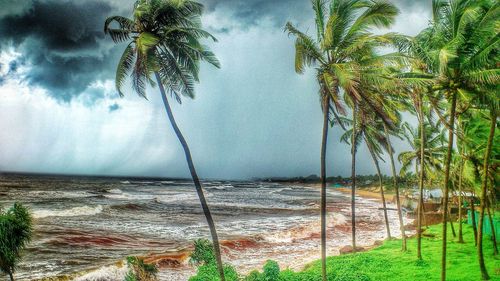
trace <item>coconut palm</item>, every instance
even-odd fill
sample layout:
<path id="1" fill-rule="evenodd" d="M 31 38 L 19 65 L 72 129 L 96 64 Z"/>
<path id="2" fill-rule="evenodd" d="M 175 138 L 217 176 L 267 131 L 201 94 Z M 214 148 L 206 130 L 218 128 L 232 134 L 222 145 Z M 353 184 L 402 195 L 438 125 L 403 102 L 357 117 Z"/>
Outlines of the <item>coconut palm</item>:
<path id="1" fill-rule="evenodd" d="M 357 150 L 357 147 L 364 141 L 373 160 L 377 173 L 383 208 L 384 218 L 386 228 L 387 236 L 390 240 L 391 237 L 385 197 L 382 176 L 379 161 L 383 160 L 381 156 L 384 151 L 388 146 L 388 142 L 383 128 L 384 124 L 377 117 L 377 116 L 366 107 L 360 106 L 356 112 L 356 120 L 359 121 L 355 123 L 351 120 L 344 118 L 344 124 L 351 124 L 351 128 L 345 131 L 345 132 L 341 137 L 341 141 L 349 144 Z M 354 131 L 357 136 L 353 137 Z M 353 143 L 353 139 L 358 142 Z"/>
<path id="2" fill-rule="evenodd" d="M 116 87 L 120 95 L 124 96 L 121 89 L 128 75 L 131 77 L 133 89 L 142 97 L 146 97 L 146 88 L 147 84 L 155 85 L 154 78 L 159 89 L 169 121 L 183 148 L 193 182 L 209 227 L 217 260 L 217 265 L 221 280 L 225 280 L 223 269 L 219 242 L 214 222 L 195 168 L 189 147 L 176 122 L 169 103 L 169 98 L 173 97 L 180 103 L 182 97 L 194 98 L 194 84 L 199 81 L 199 67 L 200 61 L 205 61 L 216 67 L 220 67 L 219 63 L 214 54 L 199 42 L 202 38 L 216 39 L 202 28 L 200 18 L 203 11 L 203 5 L 197 2 L 189 0 L 140 0 L 135 3 L 133 19 L 113 15 L 106 20 L 104 30 L 117 43 L 126 42 L 128 43 L 117 66 L 116 77 Z"/>
<path id="3" fill-rule="evenodd" d="M 428 121 L 421 122 L 422 117 L 419 117 L 419 127 L 416 129 L 407 123 L 403 123 L 403 135 L 411 147 L 411 151 L 404 151 L 399 154 L 398 159 L 402 165 L 400 174 L 407 174 L 413 164 L 416 170 L 415 174 L 418 175 L 419 197 L 417 208 L 417 258 L 422 259 L 421 251 L 423 208 L 423 191 L 424 181 L 434 178 L 438 172 L 442 170 L 441 160 L 446 150 L 445 145 L 445 136 L 441 129 L 436 125 Z M 424 132 L 421 131 L 423 127 Z"/>
<path id="4" fill-rule="evenodd" d="M 307 66 L 316 66 L 316 77 L 320 87 L 319 91 L 323 115 L 323 128 L 321 152 L 321 245 L 322 271 L 322 278 L 326 281 L 326 168 L 325 159 L 328 129 L 328 123 L 332 118 L 337 118 L 339 113 L 345 113 L 339 94 L 341 88 L 345 94 L 357 100 L 365 100 L 371 108 L 381 116 L 386 122 L 390 122 L 381 107 L 373 103 L 371 99 L 364 92 L 356 91 L 362 67 L 361 59 L 373 59 L 374 48 L 388 42 L 386 37 L 370 33 L 370 29 L 374 27 L 389 27 L 393 22 L 395 17 L 398 12 L 395 6 L 385 1 L 340 0 L 336 1 L 313 0 L 312 4 L 315 14 L 316 40 L 305 33 L 300 31 L 290 23 L 286 24 L 285 30 L 296 38 L 295 45 L 295 72 L 302 74 Z"/>
<path id="5" fill-rule="evenodd" d="M 33 231 L 32 217 L 27 208 L 16 202 L 11 208 L 6 211 L 0 210 L 0 270 L 9 275 L 11 281 L 14 281 L 14 274 L 17 266 L 20 261 L 22 251 L 26 248 L 32 237 Z"/>
<path id="6" fill-rule="evenodd" d="M 398 181 L 398 177 L 395 166 L 394 155 L 394 150 L 390 138 L 391 135 L 400 135 L 395 131 L 399 131 L 399 126 L 394 130 L 392 134 L 389 133 L 389 130 L 386 124 L 383 124 L 384 130 L 385 135 L 387 140 L 387 145 L 386 149 L 388 153 L 391 165 L 391 170 L 393 182 L 393 186 L 395 190 L 396 201 L 398 212 L 398 216 L 400 225 L 400 229 L 402 237 L 402 251 L 407 251 L 407 246 L 404 221 L 403 222 L 403 217 L 400 199 L 399 186 Z"/>
<path id="7" fill-rule="evenodd" d="M 480 191 L 481 197 L 480 215 L 478 219 L 477 240 L 478 251 L 482 245 L 483 227 L 485 212 L 489 204 L 489 198 L 488 193 L 493 193 L 487 188 L 489 183 L 495 180 L 495 175 L 498 174 L 497 168 L 498 164 L 498 155 L 500 155 L 499 134 L 495 131 L 498 121 L 495 109 L 491 107 L 490 110 L 475 109 L 467 114 L 468 119 L 463 121 L 463 125 L 465 137 L 463 142 L 466 152 L 463 154 L 465 170 L 464 175 L 471 186 Z M 496 238 L 493 234 L 494 250 L 496 253 Z"/>
<path id="8" fill-rule="evenodd" d="M 403 151 L 398 155 L 398 159 L 401 163 L 400 175 L 403 175 L 411 173 L 410 169 L 416 165 L 421 168 L 421 163 L 423 163 L 425 179 L 429 180 L 436 177 L 438 172 L 443 170 L 441 160 L 446 151 L 446 139 L 443 130 L 436 124 L 426 121 L 424 124 L 425 135 L 427 136 L 425 144 L 424 154 L 422 159 L 420 148 L 421 146 L 420 131 L 420 127 L 415 128 L 405 121 L 402 126 L 404 138 L 412 149 L 408 151 Z"/>
<path id="9" fill-rule="evenodd" d="M 417 37 L 423 44 L 418 44 L 417 48 L 418 55 L 430 70 L 426 73 L 412 73 L 405 77 L 413 79 L 413 83 L 426 84 L 429 88 L 428 96 L 437 94 L 444 95 L 448 103 L 449 120 L 442 120 L 449 131 L 447 152 L 444 164 L 444 187 L 443 210 L 448 210 L 448 198 L 450 178 L 450 166 L 454 141 L 455 120 L 457 111 L 457 100 L 460 99 L 460 104 L 465 104 L 477 98 L 485 98 L 490 91 L 495 88 L 500 78 L 500 71 L 497 65 L 499 44 L 497 22 L 500 11 L 500 5 L 498 1 L 442 0 L 433 0 L 433 19 L 431 25 L 420 33 Z M 446 253 L 448 212 L 443 211 L 443 234 L 441 269 L 441 281 L 446 280 Z M 484 265 L 484 258 L 479 257 L 479 261 L 483 279 L 489 278 Z M 498 108 L 499 98 L 487 99 Z M 482 257 L 482 243 L 478 248 L 478 255 Z"/>

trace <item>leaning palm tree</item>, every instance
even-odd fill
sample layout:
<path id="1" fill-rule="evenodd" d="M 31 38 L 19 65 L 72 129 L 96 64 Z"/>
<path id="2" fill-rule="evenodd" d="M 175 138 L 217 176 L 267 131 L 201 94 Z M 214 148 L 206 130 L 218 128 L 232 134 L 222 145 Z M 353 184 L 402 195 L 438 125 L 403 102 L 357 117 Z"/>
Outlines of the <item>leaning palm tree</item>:
<path id="1" fill-rule="evenodd" d="M 392 177 L 393 179 L 393 186 L 395 190 L 396 201 L 399 221 L 400 225 L 400 229 L 402 238 L 402 251 L 407 251 L 407 239 L 405 231 L 405 227 L 403 219 L 402 209 L 400 199 L 399 187 L 398 176 L 396 170 L 394 158 L 394 150 L 392 146 L 391 139 L 390 140 L 391 135 L 388 128 L 386 124 L 383 124 L 384 128 L 384 132 L 387 140 L 386 149 L 390 159 Z M 397 133 L 393 132 L 392 135 L 400 135 Z"/>
<path id="2" fill-rule="evenodd" d="M 422 221 L 424 217 L 423 202 L 423 191 L 424 181 L 442 170 L 441 160 L 446 151 L 445 144 L 445 137 L 443 132 L 437 125 L 430 122 L 421 121 L 423 116 L 418 118 L 420 124 L 417 129 L 413 128 L 409 123 L 403 123 L 403 135 L 410 146 L 412 150 L 400 152 L 398 159 L 402 165 L 400 172 L 402 174 L 408 174 L 412 164 L 416 169 L 415 174 L 418 178 L 419 194 L 419 198 L 417 208 L 417 258 L 422 259 L 421 249 L 422 237 Z"/>
<path id="3" fill-rule="evenodd" d="M 9 275 L 11 281 L 15 281 L 13 275 L 21 258 L 21 252 L 26 248 L 32 237 L 33 231 L 32 217 L 28 209 L 16 202 L 11 208 L 5 212 L 0 209 L 0 270 Z"/>
<path id="4" fill-rule="evenodd" d="M 380 106 L 374 103 L 366 93 L 356 90 L 361 76 L 362 59 L 373 59 L 374 48 L 383 44 L 387 43 L 387 36 L 381 35 L 373 35 L 369 30 L 374 27 L 387 27 L 392 24 L 398 11 L 395 6 L 385 1 L 341 0 L 330 1 L 322 0 L 312 0 L 313 9 L 315 13 L 316 40 L 302 32 L 290 23 L 286 24 L 285 30 L 296 38 L 295 47 L 295 69 L 297 73 L 302 74 L 307 66 L 316 66 L 316 77 L 320 87 L 319 91 L 321 104 L 323 112 L 323 128 L 321 152 L 321 245 L 322 271 L 322 279 L 327 280 L 326 271 L 326 163 L 325 165 L 328 124 L 331 119 L 338 118 L 338 113 L 345 113 L 339 94 L 341 89 L 355 100 L 363 100 L 389 124 L 390 121 Z"/>
<path id="5" fill-rule="evenodd" d="M 345 124 L 351 124 L 351 128 L 345 131 L 341 138 L 340 138 L 342 142 L 349 144 L 357 150 L 357 147 L 364 141 L 372 158 L 375 167 L 377 172 L 382 203 L 382 207 L 387 235 L 390 240 L 391 236 L 386 203 L 383 185 L 382 173 L 381 173 L 379 161 L 384 160 L 381 156 L 383 152 L 388 146 L 388 141 L 384 132 L 382 123 L 373 112 L 370 111 L 361 103 L 356 113 L 356 120 L 359 120 L 355 123 L 351 120 L 344 118 L 342 118 Z M 356 133 L 357 137 L 353 137 L 354 133 Z M 355 143 L 351 142 L 354 140 L 358 141 Z"/>
<path id="6" fill-rule="evenodd" d="M 120 95 L 123 96 L 121 89 L 128 74 L 130 74 L 133 88 L 141 97 L 146 97 L 146 87 L 148 83 L 154 86 L 153 75 L 156 80 L 169 121 L 183 148 L 190 172 L 204 213 L 212 236 L 219 274 L 222 281 L 225 281 L 218 237 L 214 222 L 192 159 L 189 147 L 176 122 L 169 103 L 169 96 L 175 98 L 180 104 L 182 95 L 189 98 L 194 98 L 194 83 L 199 80 L 198 74 L 200 61 L 205 61 L 217 67 L 221 67 L 213 53 L 200 43 L 200 39 L 207 38 L 217 40 L 202 28 L 200 18 L 203 11 L 203 5 L 197 2 L 189 0 L 140 0 L 135 3 L 133 19 L 117 16 L 110 17 L 106 20 L 104 30 L 116 43 L 129 42 L 118 64 L 116 74 L 116 87 Z"/>

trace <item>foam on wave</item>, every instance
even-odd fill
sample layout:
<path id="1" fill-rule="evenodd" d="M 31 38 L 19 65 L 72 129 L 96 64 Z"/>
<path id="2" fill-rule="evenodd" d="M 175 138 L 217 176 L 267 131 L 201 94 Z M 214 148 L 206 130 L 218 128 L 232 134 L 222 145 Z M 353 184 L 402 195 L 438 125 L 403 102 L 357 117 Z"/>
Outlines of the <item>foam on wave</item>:
<path id="1" fill-rule="evenodd" d="M 70 209 L 56 210 L 49 210 L 45 209 L 39 210 L 34 210 L 33 213 L 34 218 L 57 217 L 65 217 L 86 216 L 90 216 L 98 214 L 102 212 L 104 208 L 100 205 L 95 206 L 87 206 L 75 207 Z"/>

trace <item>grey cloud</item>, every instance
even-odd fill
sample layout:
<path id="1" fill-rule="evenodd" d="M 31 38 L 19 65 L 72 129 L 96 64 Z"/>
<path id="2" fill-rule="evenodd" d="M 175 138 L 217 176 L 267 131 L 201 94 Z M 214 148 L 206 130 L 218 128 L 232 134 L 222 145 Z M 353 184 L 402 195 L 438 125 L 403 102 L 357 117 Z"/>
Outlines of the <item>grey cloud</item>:
<path id="1" fill-rule="evenodd" d="M 32 0 L 0 0 L 0 18 L 6 15 L 16 15 L 21 14 L 30 8 L 32 3 Z"/>
<path id="2" fill-rule="evenodd" d="M 23 58 L 30 67 L 26 77 L 28 83 L 46 88 L 53 97 L 61 100 L 68 101 L 86 89 L 89 84 L 99 78 L 111 78 L 111 67 L 118 54 L 110 51 L 112 43 L 105 39 L 102 29 L 104 19 L 113 12 L 112 5 L 103 1 L 89 1 L 83 2 L 50 0 L 52 1 L 33 1 L 30 9 L 24 9 L 22 13 L 7 15 L 0 19 L 0 35 L 4 40 L 0 44 L 0 48 L 5 48 L 11 45 L 23 54 Z M 5 5 L 7 9 L 17 5 L 17 1 L 11 1 Z"/>

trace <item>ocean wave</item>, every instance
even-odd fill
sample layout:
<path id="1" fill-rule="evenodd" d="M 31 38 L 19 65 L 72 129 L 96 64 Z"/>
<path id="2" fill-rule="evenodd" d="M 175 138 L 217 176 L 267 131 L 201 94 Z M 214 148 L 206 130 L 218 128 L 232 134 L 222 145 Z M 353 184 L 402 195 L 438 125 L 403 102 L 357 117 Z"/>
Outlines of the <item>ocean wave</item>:
<path id="1" fill-rule="evenodd" d="M 155 195 L 149 194 L 135 194 L 124 192 L 123 192 L 119 189 L 115 189 L 117 190 L 112 190 L 108 191 L 109 194 L 104 195 L 106 198 L 118 200 L 151 200 L 155 199 Z"/>
<path id="2" fill-rule="evenodd" d="M 281 223 L 282 230 L 271 231 L 264 235 L 260 235 L 265 241 L 273 243 L 290 243 L 302 239 L 306 239 L 313 236 L 318 233 L 320 228 L 320 224 L 319 220 L 308 220 L 301 217 L 297 217 L 295 218 L 291 218 L 287 220 L 283 220 Z M 348 222 L 347 217 L 342 214 L 330 214 L 327 218 L 327 228 L 333 228 L 337 226 L 344 225 Z M 295 221 L 297 226 L 290 228 L 283 227 Z"/>
<path id="3" fill-rule="evenodd" d="M 164 203 L 183 202 L 197 200 L 198 200 L 197 195 L 193 192 L 189 192 L 191 193 L 181 193 L 175 194 L 163 195 L 155 196 L 154 199 L 157 203 Z M 208 197 L 210 196 L 205 196 Z"/>
<path id="4" fill-rule="evenodd" d="M 210 186 L 206 186 L 203 188 L 209 190 L 213 189 L 220 190 L 225 190 L 227 188 L 232 188 L 233 186 L 229 184 L 227 185 L 216 185 Z"/>
<path id="5" fill-rule="evenodd" d="M 272 189 L 269 193 L 273 194 L 283 192 L 281 191 L 293 190 L 293 188 L 289 187 L 286 187 L 282 188 L 270 188 Z"/>
<path id="6" fill-rule="evenodd" d="M 100 205 L 98 205 L 93 207 L 89 206 L 74 207 L 70 209 L 56 210 L 49 210 L 45 209 L 39 210 L 34 210 L 33 213 L 34 218 L 59 217 L 65 217 L 86 216 L 90 216 L 98 214 L 102 212 L 104 208 Z"/>
<path id="7" fill-rule="evenodd" d="M 128 270 L 126 266 L 118 267 L 114 265 L 110 266 L 105 266 L 79 277 L 75 278 L 74 281 L 113 281 L 124 280 Z"/>

